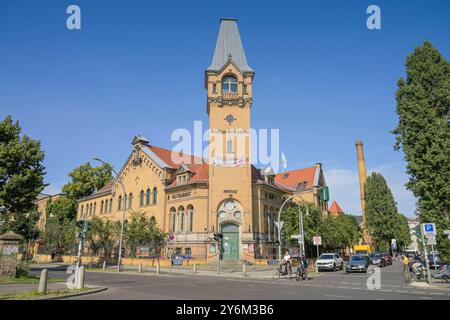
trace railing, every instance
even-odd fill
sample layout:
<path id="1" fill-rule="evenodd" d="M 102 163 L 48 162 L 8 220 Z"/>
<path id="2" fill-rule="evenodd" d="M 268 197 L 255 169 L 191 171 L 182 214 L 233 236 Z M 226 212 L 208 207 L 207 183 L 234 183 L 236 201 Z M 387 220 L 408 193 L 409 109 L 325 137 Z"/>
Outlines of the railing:
<path id="1" fill-rule="evenodd" d="M 222 93 L 222 98 L 225 100 L 238 99 L 239 95 L 238 93 Z"/>

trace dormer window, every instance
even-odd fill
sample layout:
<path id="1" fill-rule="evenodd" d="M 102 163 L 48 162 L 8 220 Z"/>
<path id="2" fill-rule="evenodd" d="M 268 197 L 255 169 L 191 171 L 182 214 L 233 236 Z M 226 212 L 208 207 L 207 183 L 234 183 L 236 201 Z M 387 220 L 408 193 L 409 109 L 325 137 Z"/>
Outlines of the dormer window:
<path id="1" fill-rule="evenodd" d="M 223 78 L 222 83 L 222 92 L 225 93 L 237 93 L 238 91 L 238 82 L 236 78 L 232 76 L 227 76 Z"/>

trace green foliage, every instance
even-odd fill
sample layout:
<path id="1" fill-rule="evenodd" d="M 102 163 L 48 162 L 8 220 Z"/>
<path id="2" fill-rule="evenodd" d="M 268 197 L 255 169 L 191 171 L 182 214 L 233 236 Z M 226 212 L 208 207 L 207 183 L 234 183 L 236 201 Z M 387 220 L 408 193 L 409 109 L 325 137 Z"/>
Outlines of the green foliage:
<path id="1" fill-rule="evenodd" d="M 69 174 L 71 181 L 63 187 L 62 191 L 68 198 L 76 201 L 81 198 L 87 196 L 91 194 L 96 190 L 101 188 L 110 181 L 112 180 L 112 169 L 110 165 L 105 164 L 95 167 L 91 166 L 90 161 L 84 164 L 79 166 L 72 170 Z"/>
<path id="2" fill-rule="evenodd" d="M 423 46 L 415 48 L 414 52 L 406 58 L 406 79 L 399 79 L 396 96 L 399 121 L 397 127 L 392 131 L 396 136 L 396 143 L 395 148 L 403 150 L 407 164 L 407 172 L 410 178 L 406 186 L 418 200 L 418 211 L 421 222 L 435 222 L 438 232 L 438 249 L 444 259 L 450 259 L 450 241 L 442 232 L 450 227 L 450 127 L 449 123 L 450 107 L 450 64 L 429 42 L 425 42 Z"/>
<path id="3" fill-rule="evenodd" d="M 127 222 L 124 227 L 124 237 L 129 250 L 134 257 L 137 247 L 140 246 L 149 246 L 151 250 L 164 244 L 167 235 L 158 227 L 156 220 L 152 217 L 147 217 L 143 212 L 135 211 L 131 213 L 130 219 Z"/>
<path id="4" fill-rule="evenodd" d="M 397 225 L 396 232 L 396 238 L 398 246 L 401 249 L 406 247 L 410 245 L 412 241 L 411 239 L 411 235 L 410 230 L 406 216 L 398 212 L 397 216 L 397 220 L 396 225 Z"/>
<path id="5" fill-rule="evenodd" d="M 75 222 L 70 220 L 65 219 L 61 221 L 56 217 L 49 217 L 46 222 L 44 234 L 44 240 L 47 245 L 54 250 L 57 255 L 62 255 L 68 247 L 73 246 L 76 242 L 76 231 Z"/>
<path id="6" fill-rule="evenodd" d="M 364 189 L 366 202 L 365 207 L 365 211 L 367 228 L 377 247 L 381 250 L 389 250 L 392 239 L 397 239 L 398 243 L 404 245 L 409 242 L 405 233 L 407 228 L 409 234 L 409 229 L 406 218 L 398 213 L 397 206 L 391 191 L 388 186 L 386 181 L 381 174 L 374 172 L 367 178 Z"/>
<path id="7" fill-rule="evenodd" d="M 49 200 L 46 207 L 46 213 L 47 217 L 55 217 L 61 224 L 66 220 L 73 221 L 76 217 L 77 209 L 77 205 L 76 201 L 65 196 L 61 196 L 61 197 L 53 201 Z"/>
<path id="8" fill-rule="evenodd" d="M 89 243 L 89 247 L 93 252 L 93 254 L 97 256 L 101 252 L 104 257 L 108 256 L 113 247 L 114 241 L 120 233 L 120 225 L 105 218 L 100 218 L 96 216 L 89 220 L 89 227 L 85 237 L 85 240 Z"/>
<path id="9" fill-rule="evenodd" d="M 28 277 L 29 275 L 30 268 L 28 263 L 24 261 L 20 261 L 22 262 L 17 263 L 16 268 L 16 273 L 15 277 L 17 278 Z"/>
<path id="10" fill-rule="evenodd" d="M 18 122 L 14 123 L 11 117 L 7 116 L 4 120 L 0 122 L 0 224 L 1 232 L 11 229 L 22 236 L 25 242 L 36 238 L 35 223 L 38 218 L 35 212 L 35 199 L 45 186 L 44 181 L 45 168 L 42 164 L 44 157 L 44 153 L 41 149 L 40 142 L 32 139 L 25 135 L 21 135 L 21 128 Z"/>
<path id="11" fill-rule="evenodd" d="M 350 246 L 358 242 L 362 235 L 361 231 L 358 225 L 356 218 L 350 215 L 343 214 L 336 216 L 327 216 L 323 217 L 320 208 L 311 203 L 300 203 L 300 209 L 303 213 L 303 222 L 305 234 L 305 246 L 313 246 L 313 236 L 322 236 L 323 246 L 332 250 L 340 248 L 343 246 Z M 283 229 L 286 235 L 286 244 L 293 245 L 297 245 L 298 241 L 295 239 L 291 239 L 291 236 L 300 233 L 299 224 L 299 204 L 292 204 L 283 210 L 282 215 L 282 219 L 285 223 Z"/>

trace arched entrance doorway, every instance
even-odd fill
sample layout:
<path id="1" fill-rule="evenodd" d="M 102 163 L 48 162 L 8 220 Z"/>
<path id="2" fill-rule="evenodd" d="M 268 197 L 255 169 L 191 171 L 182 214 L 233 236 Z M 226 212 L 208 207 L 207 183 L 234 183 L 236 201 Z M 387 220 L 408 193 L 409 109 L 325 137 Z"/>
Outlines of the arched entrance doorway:
<path id="1" fill-rule="evenodd" d="M 223 236 L 223 250 L 224 248 L 223 257 L 224 260 L 235 260 L 239 259 L 239 226 L 231 223 L 221 225 L 221 229 Z"/>

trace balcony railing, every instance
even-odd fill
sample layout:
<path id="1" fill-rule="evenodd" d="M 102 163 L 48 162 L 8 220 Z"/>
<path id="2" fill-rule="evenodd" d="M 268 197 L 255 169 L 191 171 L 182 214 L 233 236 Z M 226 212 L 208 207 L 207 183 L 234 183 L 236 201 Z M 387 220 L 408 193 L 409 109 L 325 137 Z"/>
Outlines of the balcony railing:
<path id="1" fill-rule="evenodd" d="M 238 93 L 222 93 L 222 97 L 225 101 L 226 100 L 238 99 L 239 95 Z"/>

